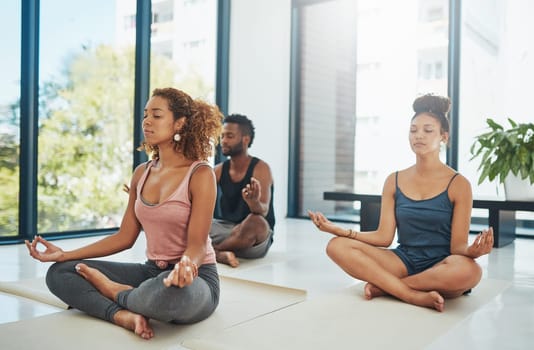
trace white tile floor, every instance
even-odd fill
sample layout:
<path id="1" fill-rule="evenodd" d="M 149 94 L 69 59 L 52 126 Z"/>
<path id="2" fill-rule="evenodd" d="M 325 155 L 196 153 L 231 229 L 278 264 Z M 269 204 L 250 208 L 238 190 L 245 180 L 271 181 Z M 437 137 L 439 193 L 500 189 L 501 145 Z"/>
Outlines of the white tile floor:
<path id="1" fill-rule="evenodd" d="M 490 255 L 480 258 L 479 262 L 483 268 L 485 277 L 512 281 L 512 286 L 499 296 L 471 315 L 428 347 L 429 350 L 448 349 L 532 349 L 534 341 L 534 240 L 517 238 L 513 244 L 500 248 L 494 249 Z M 280 219 L 277 224 L 274 243 L 269 254 L 271 263 L 235 269 L 231 272 L 233 276 L 269 283 L 304 289 L 308 291 L 308 299 L 336 290 L 342 289 L 356 282 L 344 273 L 328 259 L 324 251 L 329 235 L 317 231 L 308 220 L 292 219 Z M 24 245 L 0 246 L 0 280 L 9 281 L 44 276 L 49 264 L 38 263 L 29 257 Z M 0 323 L 15 321 L 60 311 L 56 308 L 0 293 Z M 140 239 L 132 249 L 113 256 L 113 260 L 143 261 L 144 257 L 144 240 Z M 54 242 L 65 249 L 73 248 L 100 238 L 98 237 L 62 240 Z M 395 344 L 395 349 L 402 349 L 402 344 Z M 355 334 L 355 348 L 357 348 L 357 335 Z M 348 228 L 350 224 L 341 224 Z"/>

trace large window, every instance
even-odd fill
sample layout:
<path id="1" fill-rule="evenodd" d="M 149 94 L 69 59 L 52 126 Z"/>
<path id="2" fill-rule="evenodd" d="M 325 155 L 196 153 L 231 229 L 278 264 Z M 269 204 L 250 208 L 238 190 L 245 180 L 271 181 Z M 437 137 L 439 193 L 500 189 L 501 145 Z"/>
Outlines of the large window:
<path id="1" fill-rule="evenodd" d="M 478 184 L 478 161 L 471 161 L 469 150 L 476 135 L 484 131 L 487 117 L 508 125 L 507 117 L 519 122 L 532 122 L 530 96 L 534 86 L 534 42 L 531 38 L 534 26 L 525 16 L 534 12 L 534 3 L 530 1 L 480 0 L 451 1 L 447 0 L 411 0 L 407 1 L 375 0 L 330 0 L 318 1 L 294 0 L 297 28 L 293 43 L 294 53 L 293 76 L 296 80 L 293 100 L 298 138 L 298 161 L 294 216 L 305 216 L 308 208 L 324 211 L 329 217 L 358 221 L 358 203 L 323 201 L 323 191 L 345 191 L 366 194 L 380 194 L 386 175 L 413 164 L 414 159 L 408 143 L 408 125 L 413 112 L 410 106 L 415 97 L 425 93 L 450 94 L 455 95 L 452 138 L 458 142 L 451 149 L 451 159 L 446 159 L 447 149 L 442 150 L 441 159 L 452 164 L 472 183 L 474 199 L 504 199 L 504 188 L 495 181 Z M 534 213 L 517 211 L 517 234 L 532 235 L 534 224 Z M 487 226 L 487 210 L 473 209 L 472 230 Z M 449 28 L 449 3 L 460 6 L 460 18 L 454 18 L 459 27 Z M 458 31 L 460 41 L 449 43 L 449 35 L 455 38 Z M 448 80 L 449 76 L 459 80 L 459 86 Z M 460 60 L 456 61 L 458 51 Z"/>
<path id="2" fill-rule="evenodd" d="M 508 127 L 507 117 L 519 122 L 532 122 L 533 118 L 531 102 L 534 89 L 534 42 L 530 34 L 534 31 L 534 24 L 524 19 L 524 15 L 534 10 L 534 3 L 530 1 L 508 1 L 500 0 L 484 1 L 464 0 L 462 4 L 462 15 L 460 109 L 460 126 L 461 132 L 459 148 L 467 151 L 474 140 L 474 136 L 482 132 L 487 127 L 485 119 L 490 118 Z M 504 198 L 504 189 L 495 182 L 486 181 L 478 186 L 478 159 L 470 161 L 470 154 L 466 152 L 459 152 L 459 169 L 474 181 L 474 196 L 492 198 Z"/>
<path id="3" fill-rule="evenodd" d="M 186 92 L 194 98 L 201 98 L 212 103 L 215 103 L 215 77 L 217 30 L 217 0 L 181 0 L 177 1 L 167 0 L 152 1 L 152 10 L 153 18 L 159 19 L 152 24 L 151 47 L 151 90 L 157 87 L 173 86 Z"/>
<path id="4" fill-rule="evenodd" d="M 40 6 L 41 11 L 40 32 L 40 89 L 38 173 L 38 231 L 42 233 L 116 227 L 120 224 L 120 219 L 126 205 L 127 195 L 121 192 L 122 184 L 128 181 L 131 174 L 132 158 L 134 71 L 134 45 L 116 40 L 115 29 L 122 18 L 117 17 L 115 7 L 127 3 L 102 0 L 87 2 L 75 2 L 63 0 L 42 0 Z M 136 5 L 134 0 L 130 4 Z"/>
<path id="5" fill-rule="evenodd" d="M 306 208 L 318 208 L 322 202 L 322 192 L 324 188 L 343 185 L 350 187 L 353 182 L 353 153 L 346 150 L 354 147 L 355 68 L 354 1 L 337 0 L 318 3 L 303 7 L 300 12 L 299 21 L 300 43 L 299 47 L 301 60 L 298 68 L 300 77 L 298 102 L 300 111 L 300 157 L 299 172 L 300 214 L 304 214 Z"/>
<path id="6" fill-rule="evenodd" d="M 297 215 L 306 215 L 306 209 L 318 209 L 329 215 L 353 215 L 356 211 L 352 203 L 334 203 L 322 200 L 323 191 L 345 191 L 380 195 L 386 175 L 413 164 L 414 160 L 408 141 L 409 122 L 413 114 L 411 107 L 414 98 L 423 93 L 447 94 L 448 18 L 448 0 L 416 0 L 404 1 L 376 0 L 332 0 L 321 2 L 311 1 L 298 7 L 298 64 L 292 68 L 299 71 L 297 102 L 300 111 L 299 196 Z M 441 154 L 445 161 L 445 148 Z"/>
<path id="7" fill-rule="evenodd" d="M 152 19 L 150 41 L 151 52 L 150 57 L 150 80 L 149 95 L 154 88 L 173 87 L 183 90 L 194 98 L 200 98 L 211 103 L 215 102 L 217 24 L 217 0 L 153 0 L 151 4 Z M 124 42 L 133 44 L 136 40 L 135 33 L 135 21 L 132 26 L 132 20 L 135 16 L 136 7 L 134 3 L 118 8 L 117 17 L 125 24 L 118 27 L 117 35 Z M 146 101 L 142 101 L 143 107 Z"/>
<path id="8" fill-rule="evenodd" d="M 21 25 L 20 21 L 21 15 L 20 1 L 8 1 L 3 4 L 0 13 L 0 30 L 2 34 L 2 54 L 0 58 L 0 236 L 15 236 L 18 232 L 19 161 L 20 117 L 19 101 L 20 97 L 20 79 Z"/>
<path id="9" fill-rule="evenodd" d="M 215 102 L 217 56 L 226 57 L 227 51 L 216 52 L 218 16 L 218 0 L 103 0 L 85 1 L 51 0 L 4 1 L 0 5 L 0 29 L 4 34 L 2 43 L 5 54 L 1 57 L 0 94 L 0 242 L 19 242 L 36 234 L 44 234 L 51 238 L 87 234 L 112 232 L 120 223 L 128 198 L 122 186 L 129 182 L 133 169 L 142 159 L 135 152 L 147 91 L 156 87 L 175 86 L 196 97 Z M 223 23 L 229 22 L 229 12 L 225 3 Z M 218 96 L 218 104 L 227 105 L 227 100 Z M 146 79 L 150 70 L 150 83 Z"/>
<path id="10" fill-rule="evenodd" d="M 419 94 L 432 93 L 447 95 L 448 14 L 448 0 L 376 1 L 358 1 L 357 23 L 356 122 L 355 146 L 354 191 L 360 193 L 380 194 L 385 180 L 390 173 L 413 164 L 415 159 L 408 143 L 409 121 L 413 115 L 412 102 Z"/>
<path id="11" fill-rule="evenodd" d="M 519 122 L 531 122 L 534 118 L 531 103 L 534 87 L 534 42 L 531 35 L 534 31 L 534 23 L 527 19 L 529 14 L 534 12 L 534 2 L 526 0 L 518 1 L 493 0 L 487 1 L 465 0 L 462 1 L 460 105 L 459 120 L 460 125 L 459 154 L 459 170 L 472 181 L 474 198 L 505 199 L 504 188 L 495 181 L 491 182 L 487 180 L 478 186 L 478 159 L 470 161 L 469 149 L 474 140 L 474 136 L 484 131 L 488 117 L 508 127 L 507 117 Z M 533 213 L 524 213 L 518 212 L 516 216 L 519 221 L 518 233 L 524 233 L 527 226 L 532 227 Z M 477 212 L 483 217 L 482 209 Z"/>

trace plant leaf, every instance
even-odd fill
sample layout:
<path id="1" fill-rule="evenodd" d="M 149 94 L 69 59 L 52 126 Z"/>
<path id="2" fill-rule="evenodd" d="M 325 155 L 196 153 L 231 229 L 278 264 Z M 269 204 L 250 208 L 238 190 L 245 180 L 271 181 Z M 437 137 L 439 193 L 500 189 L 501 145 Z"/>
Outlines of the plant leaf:
<path id="1" fill-rule="evenodd" d="M 517 176 L 533 179 L 532 183 L 534 184 L 534 123 L 518 123 L 507 117 L 510 127 L 506 130 L 502 125 L 496 122 L 491 118 L 487 118 L 486 121 L 489 131 L 486 131 L 476 136 L 470 148 L 471 160 L 478 158 L 480 162 L 477 169 L 480 173 L 478 184 L 480 184 L 486 179 L 492 181 L 496 179 L 502 184 L 510 172 Z"/>
<path id="2" fill-rule="evenodd" d="M 508 122 L 511 124 L 512 128 L 516 128 L 517 127 L 517 123 L 510 118 L 507 118 Z"/>
<path id="3" fill-rule="evenodd" d="M 488 117 L 486 121 L 490 128 L 492 128 L 494 130 L 503 130 L 504 128 L 499 124 L 492 119 Z"/>

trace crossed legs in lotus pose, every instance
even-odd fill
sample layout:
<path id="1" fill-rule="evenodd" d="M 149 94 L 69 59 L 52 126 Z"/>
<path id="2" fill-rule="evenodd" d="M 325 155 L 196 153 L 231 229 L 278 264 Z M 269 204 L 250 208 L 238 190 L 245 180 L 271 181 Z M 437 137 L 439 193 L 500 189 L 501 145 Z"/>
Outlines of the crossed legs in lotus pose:
<path id="1" fill-rule="evenodd" d="M 100 293 L 112 301 L 116 301 L 118 293 L 125 290 L 133 289 L 133 287 L 128 285 L 118 283 L 111 280 L 97 269 L 88 266 L 80 262 L 76 267 L 77 272 L 93 285 Z M 140 336 L 144 339 L 149 339 L 153 337 L 154 333 L 148 322 L 148 318 L 130 311 L 124 309 L 115 313 L 113 317 L 114 323 L 126 329 L 132 330 L 136 334 Z"/>
<path id="2" fill-rule="evenodd" d="M 212 245 L 215 249 L 217 262 L 229 265 L 232 267 L 236 267 L 239 265 L 239 261 L 236 255 L 236 251 L 246 249 L 264 241 L 269 237 L 269 226 L 266 220 L 262 216 L 255 214 L 249 214 L 241 223 L 234 226 L 230 235 L 220 243 Z"/>
<path id="3" fill-rule="evenodd" d="M 364 289 L 365 297 L 369 299 L 384 295 L 390 295 L 411 304 L 432 308 L 443 312 L 445 298 L 454 298 L 461 295 L 467 290 L 474 287 L 480 280 L 482 273 L 478 264 L 472 259 L 463 256 L 453 255 L 446 258 L 439 263 L 420 273 L 408 276 L 406 268 L 398 256 L 390 250 L 372 246 L 362 242 L 341 237 L 331 239 L 327 247 L 327 253 L 331 259 L 350 275 L 367 283 Z"/>

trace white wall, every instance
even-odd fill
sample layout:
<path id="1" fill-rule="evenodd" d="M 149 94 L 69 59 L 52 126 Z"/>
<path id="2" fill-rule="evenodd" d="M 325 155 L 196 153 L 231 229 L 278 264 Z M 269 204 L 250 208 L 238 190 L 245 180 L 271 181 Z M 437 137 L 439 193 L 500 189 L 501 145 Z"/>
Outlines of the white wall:
<path id="1" fill-rule="evenodd" d="M 266 161 L 270 166 L 273 174 L 275 190 L 274 205 L 277 218 L 285 217 L 287 213 L 288 159 L 290 55 L 291 0 L 232 0 L 231 8 L 229 88 L 229 113 L 242 113 L 252 119 L 256 129 L 256 136 L 249 153 Z"/>

